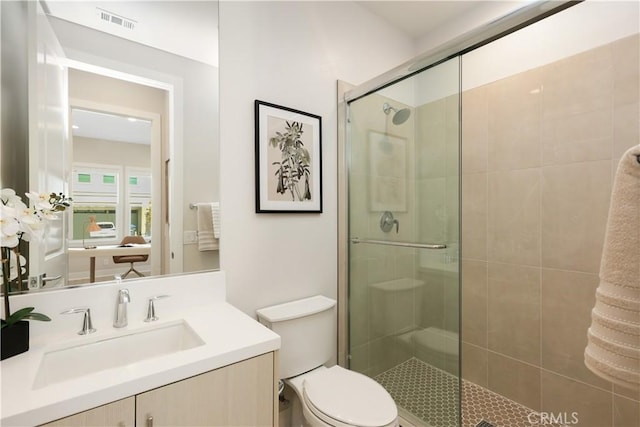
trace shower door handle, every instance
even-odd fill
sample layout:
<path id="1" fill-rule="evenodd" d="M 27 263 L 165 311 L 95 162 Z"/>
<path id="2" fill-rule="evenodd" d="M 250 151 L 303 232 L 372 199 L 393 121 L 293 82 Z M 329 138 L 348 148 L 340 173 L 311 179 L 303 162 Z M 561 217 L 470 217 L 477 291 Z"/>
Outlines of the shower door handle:
<path id="1" fill-rule="evenodd" d="M 382 215 L 380 219 L 380 227 L 383 232 L 390 232 L 394 224 L 396 227 L 396 233 L 400 232 L 399 231 L 399 221 L 393 217 L 393 214 L 389 211 L 385 211 Z"/>
<path id="2" fill-rule="evenodd" d="M 372 244 L 394 246 L 404 247 L 408 248 L 427 249 L 446 249 L 448 245 L 444 244 L 428 244 L 408 242 L 385 241 L 379 240 L 363 239 L 356 237 L 350 239 L 351 243 L 356 244 Z"/>

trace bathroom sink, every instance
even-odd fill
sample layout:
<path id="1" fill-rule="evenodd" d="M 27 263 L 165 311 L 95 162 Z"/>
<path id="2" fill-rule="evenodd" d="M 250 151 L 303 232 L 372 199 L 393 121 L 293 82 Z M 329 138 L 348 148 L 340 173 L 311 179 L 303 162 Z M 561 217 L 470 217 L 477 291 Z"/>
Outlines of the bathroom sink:
<path id="1" fill-rule="evenodd" d="M 35 378 L 34 389 L 44 387 L 58 382 L 76 378 L 108 369 L 121 367 L 144 360 L 179 352 L 203 345 L 204 341 L 198 336 L 186 322 L 180 321 L 151 328 L 146 328 L 121 335 L 112 336 L 44 353 L 42 360 Z"/>

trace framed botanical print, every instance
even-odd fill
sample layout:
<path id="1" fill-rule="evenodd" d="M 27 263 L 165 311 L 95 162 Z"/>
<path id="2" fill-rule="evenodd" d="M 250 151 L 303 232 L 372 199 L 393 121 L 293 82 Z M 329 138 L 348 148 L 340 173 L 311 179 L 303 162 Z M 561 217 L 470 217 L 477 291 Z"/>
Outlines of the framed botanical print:
<path id="1" fill-rule="evenodd" d="M 321 117 L 313 114 L 261 101 L 255 99 L 255 161 L 256 213 L 281 213 L 286 212 L 309 213 L 322 213 Z"/>

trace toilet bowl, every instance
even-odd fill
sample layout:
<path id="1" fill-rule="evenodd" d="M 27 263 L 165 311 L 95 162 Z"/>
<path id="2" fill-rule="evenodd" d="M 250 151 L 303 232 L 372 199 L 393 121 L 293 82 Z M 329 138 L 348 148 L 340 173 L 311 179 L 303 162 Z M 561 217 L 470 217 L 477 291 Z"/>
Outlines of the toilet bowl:
<path id="1" fill-rule="evenodd" d="M 335 328 L 336 318 L 334 313 L 336 301 L 322 296 L 308 298 L 257 310 L 258 320 L 281 336 L 281 347 L 279 351 L 279 366 L 280 378 L 295 391 L 301 407 L 305 425 L 314 426 L 389 427 L 397 426 L 398 410 L 390 394 L 378 383 L 365 375 L 337 366 L 325 367 L 332 357 L 336 340 Z"/>
<path id="2" fill-rule="evenodd" d="M 392 427 L 397 426 L 397 408 L 392 398 L 382 386 L 367 376 L 336 366 L 329 368 L 323 366 L 305 374 L 290 379 L 284 380 L 296 393 L 300 400 L 304 417 L 308 424 L 313 427 L 328 426 Z"/>

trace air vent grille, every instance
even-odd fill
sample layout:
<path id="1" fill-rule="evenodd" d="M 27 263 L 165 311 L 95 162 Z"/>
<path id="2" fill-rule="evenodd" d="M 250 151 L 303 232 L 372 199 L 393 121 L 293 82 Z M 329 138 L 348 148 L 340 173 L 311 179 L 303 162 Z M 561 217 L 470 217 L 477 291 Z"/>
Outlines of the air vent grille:
<path id="1" fill-rule="evenodd" d="M 129 30 L 134 30 L 136 26 L 137 22 L 136 21 L 113 13 L 103 9 L 97 8 L 98 14 L 100 20 Z"/>

